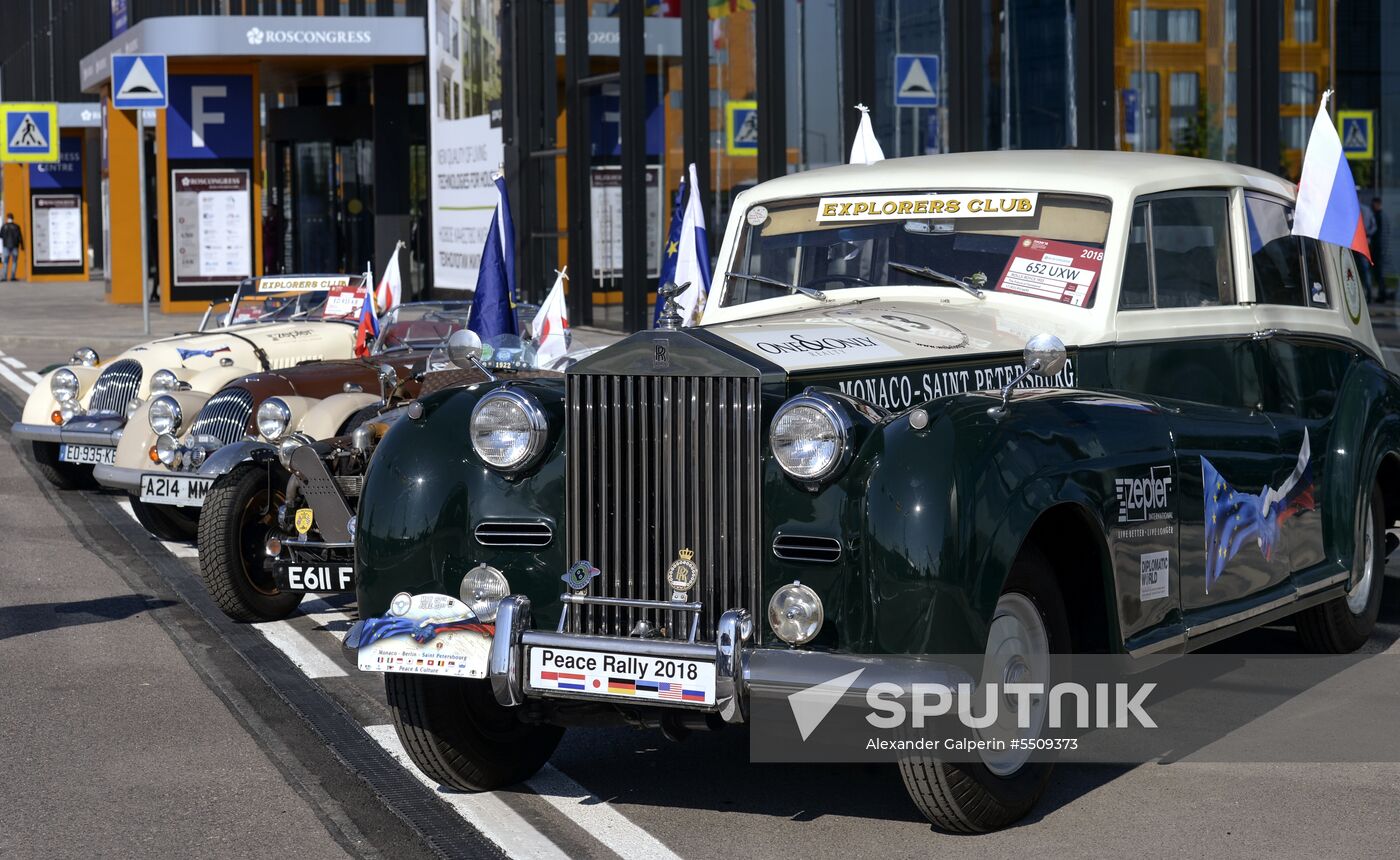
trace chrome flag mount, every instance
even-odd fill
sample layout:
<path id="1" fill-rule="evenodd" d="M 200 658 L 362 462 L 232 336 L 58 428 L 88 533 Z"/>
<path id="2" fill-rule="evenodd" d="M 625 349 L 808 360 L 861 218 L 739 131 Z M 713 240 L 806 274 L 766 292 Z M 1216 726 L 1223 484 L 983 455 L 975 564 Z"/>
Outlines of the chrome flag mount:
<path id="1" fill-rule="evenodd" d="M 1299 185 L 1292 233 L 1349 248 L 1371 260 L 1371 253 L 1363 224 L 1360 205 L 1353 177 L 1337 131 L 1326 108 L 1333 91 L 1327 90 L 1323 94 L 1305 153 Z"/>

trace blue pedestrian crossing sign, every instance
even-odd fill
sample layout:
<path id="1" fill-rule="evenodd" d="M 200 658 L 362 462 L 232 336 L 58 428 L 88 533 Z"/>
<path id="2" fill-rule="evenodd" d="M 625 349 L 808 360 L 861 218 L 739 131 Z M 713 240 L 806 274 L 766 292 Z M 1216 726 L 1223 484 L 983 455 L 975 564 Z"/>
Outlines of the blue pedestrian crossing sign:
<path id="1" fill-rule="evenodd" d="M 1339 133 L 1346 158 L 1356 160 L 1368 160 L 1374 158 L 1374 110 L 1339 110 L 1336 115 L 1339 126 Z"/>
<path id="2" fill-rule="evenodd" d="M 112 68 L 112 96 L 113 107 L 121 110 L 150 108 L 165 109 L 168 105 L 167 59 L 165 55 L 129 55 L 115 54 L 111 56 Z"/>
<path id="3" fill-rule="evenodd" d="M 0 103 L 0 115 L 3 119 L 3 134 L 0 138 L 0 161 L 34 163 L 59 162 L 59 129 L 56 103 Z"/>
<path id="4" fill-rule="evenodd" d="M 940 59 L 938 55 L 928 54 L 896 54 L 893 79 L 894 93 L 894 104 L 898 107 L 937 107 L 939 103 L 938 94 Z"/>

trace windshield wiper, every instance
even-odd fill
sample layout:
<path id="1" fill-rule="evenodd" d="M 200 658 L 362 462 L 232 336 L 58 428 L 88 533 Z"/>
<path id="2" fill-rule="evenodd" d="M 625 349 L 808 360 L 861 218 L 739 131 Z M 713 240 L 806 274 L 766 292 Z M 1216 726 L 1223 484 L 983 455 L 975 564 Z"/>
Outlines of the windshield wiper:
<path id="1" fill-rule="evenodd" d="M 814 288 L 786 283 L 776 279 L 761 275 L 731 272 L 726 272 L 726 276 L 749 280 L 786 289 L 795 293 L 799 293 L 811 298 L 824 302 L 832 302 L 825 292 Z"/>
<path id="2" fill-rule="evenodd" d="M 980 283 L 970 283 L 961 279 L 929 268 L 896 261 L 888 261 L 887 266 L 909 274 L 919 276 L 960 288 L 980 299 L 985 298 L 985 294 L 979 287 L 985 284 L 985 276 L 981 276 Z M 978 280 L 976 275 L 973 280 Z"/>

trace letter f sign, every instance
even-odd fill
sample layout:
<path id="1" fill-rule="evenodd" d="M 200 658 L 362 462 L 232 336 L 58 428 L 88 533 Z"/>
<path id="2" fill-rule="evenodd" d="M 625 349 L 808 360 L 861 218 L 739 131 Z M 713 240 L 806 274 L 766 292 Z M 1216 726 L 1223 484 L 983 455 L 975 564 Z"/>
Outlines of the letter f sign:
<path id="1" fill-rule="evenodd" d="M 222 99 L 227 97 L 227 86 L 197 85 L 191 87 L 191 146 L 198 148 L 205 148 L 204 135 L 206 126 L 225 124 L 225 115 L 221 112 L 205 111 L 205 99 Z"/>

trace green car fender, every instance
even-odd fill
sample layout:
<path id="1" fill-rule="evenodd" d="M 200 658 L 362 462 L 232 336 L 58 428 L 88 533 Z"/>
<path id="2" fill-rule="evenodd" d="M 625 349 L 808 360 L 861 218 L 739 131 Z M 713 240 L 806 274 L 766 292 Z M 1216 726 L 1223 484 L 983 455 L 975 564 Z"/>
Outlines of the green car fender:
<path id="1" fill-rule="evenodd" d="M 982 653 L 995 606 L 1024 542 L 1048 512 L 1077 514 L 1084 562 L 1103 591 L 1103 605 L 1111 616 L 1115 601 L 1109 530 L 1117 507 L 1113 477 L 1173 458 L 1165 417 L 1152 403 L 1123 397 L 1086 396 L 1082 391 L 1018 393 L 1003 419 L 993 419 L 986 410 L 996 401 L 984 395 L 957 395 L 927 404 L 928 424 L 915 430 L 904 416 L 890 421 L 864 444 L 840 490 L 862 494 L 851 565 L 857 567 L 867 607 L 855 608 L 843 595 L 837 625 L 851 629 L 843 644 L 853 650 L 875 653 L 950 654 Z M 1117 636 L 1116 617 L 1103 620 Z"/>
<path id="2" fill-rule="evenodd" d="M 500 384 L 445 390 L 421 399 L 422 415 L 396 423 L 382 438 L 368 467 L 358 512 L 355 549 L 358 601 L 363 618 L 383 614 L 397 592 L 458 594 L 462 578 L 477 563 L 491 564 L 507 575 L 512 591 L 530 597 L 538 615 L 558 614 L 561 573 L 567 568 L 563 506 L 565 491 L 562 385 L 541 381 L 509 384 L 534 396 L 549 417 L 550 437 L 540 462 L 509 478 L 487 467 L 473 451 L 468 432 L 472 411 L 479 399 Z M 543 547 L 487 546 L 476 542 L 472 525 L 489 520 L 526 520 L 548 524 L 554 537 Z"/>
<path id="3" fill-rule="evenodd" d="M 1394 498 L 1387 502 L 1392 511 L 1400 512 L 1400 444 L 1400 387 L 1396 383 L 1396 377 L 1374 360 L 1364 360 L 1351 363 L 1336 394 L 1336 405 L 1327 442 L 1327 474 L 1321 477 L 1324 538 L 1328 557 L 1339 561 L 1342 568 L 1350 568 L 1355 550 L 1355 524 L 1363 521 L 1370 498 L 1371 484 L 1378 476 Z"/>

